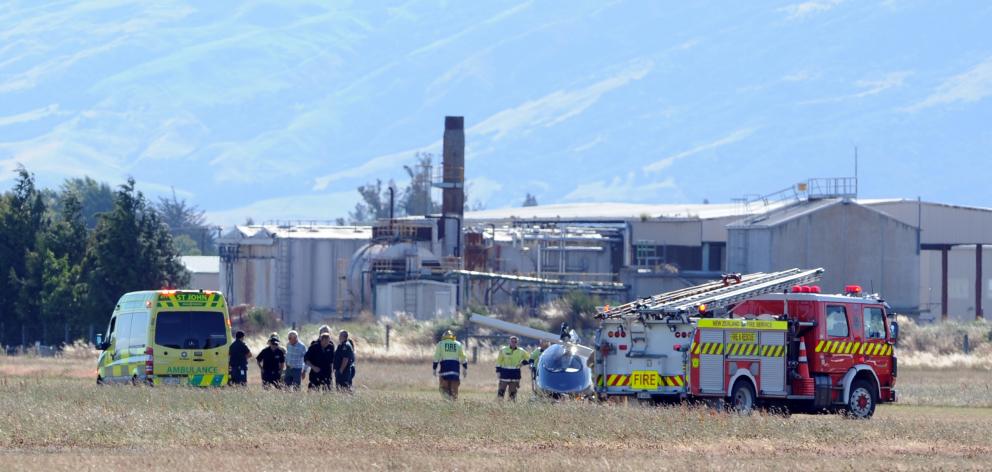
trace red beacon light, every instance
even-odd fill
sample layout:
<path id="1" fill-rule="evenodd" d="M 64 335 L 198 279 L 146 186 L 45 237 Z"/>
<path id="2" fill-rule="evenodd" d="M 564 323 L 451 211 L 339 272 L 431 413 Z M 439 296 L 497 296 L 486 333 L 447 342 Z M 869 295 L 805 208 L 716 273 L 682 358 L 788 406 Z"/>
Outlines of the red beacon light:
<path id="1" fill-rule="evenodd" d="M 862 291 L 862 287 L 858 285 L 847 285 L 845 288 L 845 292 L 850 295 L 860 295 Z"/>
<path id="2" fill-rule="evenodd" d="M 802 291 L 802 287 L 798 285 L 791 287 L 791 292 L 794 293 L 801 293 Z"/>
<path id="3" fill-rule="evenodd" d="M 801 293 L 812 293 L 811 287 L 809 286 L 802 286 L 801 289 Z"/>
<path id="4" fill-rule="evenodd" d="M 817 294 L 821 293 L 821 287 L 819 286 L 814 285 L 809 287 L 811 293 Z"/>

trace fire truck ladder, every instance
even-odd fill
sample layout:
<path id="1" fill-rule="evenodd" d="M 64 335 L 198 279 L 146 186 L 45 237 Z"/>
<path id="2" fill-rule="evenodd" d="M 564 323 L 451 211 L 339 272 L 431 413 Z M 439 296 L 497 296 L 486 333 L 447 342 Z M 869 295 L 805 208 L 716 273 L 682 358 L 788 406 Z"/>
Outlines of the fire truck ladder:
<path id="1" fill-rule="evenodd" d="M 739 274 L 726 275 L 720 280 L 662 294 L 628 303 L 602 312 L 599 316 L 605 318 L 611 318 L 649 315 L 657 317 L 699 314 L 701 305 L 705 305 L 706 313 L 720 312 L 731 306 L 751 298 L 765 294 L 785 292 L 793 286 L 814 283 L 822 277 L 823 268 L 806 270 L 794 269 L 771 273 Z"/>

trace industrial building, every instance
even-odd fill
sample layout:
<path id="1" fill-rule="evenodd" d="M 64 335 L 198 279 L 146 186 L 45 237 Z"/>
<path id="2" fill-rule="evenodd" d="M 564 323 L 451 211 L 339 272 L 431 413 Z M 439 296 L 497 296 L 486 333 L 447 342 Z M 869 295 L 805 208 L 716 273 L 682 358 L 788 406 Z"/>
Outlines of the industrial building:
<path id="1" fill-rule="evenodd" d="M 323 319 L 346 310 L 352 301 L 346 282 L 346 273 L 353 256 L 372 239 L 372 230 L 368 227 L 343 227 L 312 224 L 276 224 L 274 225 L 238 226 L 223 235 L 218 241 L 221 265 L 220 286 L 231 305 L 244 304 L 268 307 L 277 311 L 286 322 L 300 322 Z"/>
<path id="2" fill-rule="evenodd" d="M 216 256 L 182 256 L 180 259 L 184 267 L 190 274 L 190 283 L 188 288 L 202 290 L 212 290 L 216 291 L 221 289 L 220 278 L 220 259 Z"/>
<path id="3" fill-rule="evenodd" d="M 442 168 L 431 184 L 442 192 L 442 214 L 408 218 L 389 218 L 361 227 L 303 224 L 278 224 L 236 227 L 219 239 L 221 288 L 233 302 L 273 307 L 289 322 L 314 321 L 332 316 L 347 317 L 366 309 L 378 316 L 409 315 L 420 319 L 447 316 L 469 305 L 511 303 L 533 307 L 576 290 L 598 295 L 603 302 L 627 301 L 700 283 L 730 272 L 770 272 L 795 267 L 824 267 L 823 291 L 840 292 L 850 283 L 883 295 L 897 311 L 926 318 L 982 316 L 984 302 L 992 297 L 992 279 L 984 274 L 985 245 L 992 245 L 992 210 L 901 199 L 875 200 L 858 199 L 856 178 L 811 179 L 767 195 L 718 204 L 565 204 L 464 212 L 464 125 L 462 117 L 445 117 Z"/>

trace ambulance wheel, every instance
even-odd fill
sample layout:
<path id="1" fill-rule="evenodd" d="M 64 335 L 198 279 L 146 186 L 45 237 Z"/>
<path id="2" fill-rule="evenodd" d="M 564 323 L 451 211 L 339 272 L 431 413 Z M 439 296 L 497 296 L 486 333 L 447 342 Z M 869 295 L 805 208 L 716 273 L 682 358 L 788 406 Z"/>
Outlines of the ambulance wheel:
<path id="1" fill-rule="evenodd" d="M 105 383 L 102 377 L 98 375 L 96 379 L 96 384 L 99 386 L 105 385 Z"/>
<path id="2" fill-rule="evenodd" d="M 749 381 L 745 379 L 738 379 L 735 383 L 731 391 L 730 403 L 729 404 L 730 410 L 739 414 L 746 415 L 751 414 L 755 407 L 756 397 L 754 389 Z"/>
<path id="3" fill-rule="evenodd" d="M 133 375 L 130 381 L 132 386 L 137 386 L 141 385 L 138 379 L 137 375 Z"/>
<path id="4" fill-rule="evenodd" d="M 850 396 L 844 412 L 849 417 L 859 419 L 866 419 L 873 416 L 877 402 L 877 394 L 871 383 L 863 379 L 858 379 L 853 382 L 851 386 Z"/>

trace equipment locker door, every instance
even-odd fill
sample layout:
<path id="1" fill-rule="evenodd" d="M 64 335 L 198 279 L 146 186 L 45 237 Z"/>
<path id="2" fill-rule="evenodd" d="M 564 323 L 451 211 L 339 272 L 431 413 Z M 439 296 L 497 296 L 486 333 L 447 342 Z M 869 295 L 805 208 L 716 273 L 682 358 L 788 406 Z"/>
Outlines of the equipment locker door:
<path id="1" fill-rule="evenodd" d="M 699 354 L 699 384 L 701 393 L 724 393 L 725 389 L 724 380 L 724 357 L 723 353 L 724 337 L 724 329 L 700 329 L 700 344 L 703 348 Z"/>

